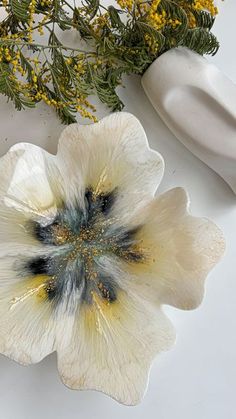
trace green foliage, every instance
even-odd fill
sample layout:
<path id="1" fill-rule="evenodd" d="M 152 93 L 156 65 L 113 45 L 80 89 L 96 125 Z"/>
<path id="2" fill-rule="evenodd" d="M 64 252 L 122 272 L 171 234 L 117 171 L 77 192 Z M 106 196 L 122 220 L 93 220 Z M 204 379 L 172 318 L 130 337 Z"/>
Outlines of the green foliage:
<path id="1" fill-rule="evenodd" d="M 28 20 L 29 16 L 29 8 L 30 0 L 22 0 L 24 1 L 16 0 L 10 0 L 11 10 L 13 16 L 20 22 L 24 22 Z"/>
<path id="2" fill-rule="evenodd" d="M 117 93 L 116 89 L 122 82 L 123 75 L 133 73 L 142 75 L 151 63 L 161 54 L 174 47 L 185 46 L 201 54 L 215 54 L 219 47 L 219 43 L 211 31 L 215 17 L 211 10 L 195 8 L 195 0 L 128 0 L 117 0 L 117 6 L 111 5 L 107 8 L 98 0 L 84 0 L 79 8 L 64 0 L 10 0 L 9 4 L 0 1 L 0 8 L 4 6 L 8 16 L 0 22 L 0 92 L 12 100 L 18 110 L 27 107 L 34 107 L 38 102 L 43 101 L 54 108 L 63 123 L 67 124 L 75 121 L 77 111 L 84 117 L 95 120 L 93 107 L 87 100 L 89 95 L 96 94 L 101 101 L 113 110 L 121 110 L 124 106 Z M 63 36 L 58 37 L 58 27 L 61 32 L 71 30 L 72 40 L 75 34 L 79 35 L 86 49 L 64 45 Z M 34 40 L 37 32 L 45 35 L 43 39 L 45 43 L 39 43 Z"/>
<path id="3" fill-rule="evenodd" d="M 195 28 L 197 29 L 192 29 L 187 31 L 180 45 L 185 46 L 192 50 L 197 52 L 202 55 L 204 54 L 208 54 L 215 55 L 217 52 L 219 48 L 219 44 L 216 38 L 212 33 L 208 33 L 202 28 Z"/>
<path id="4" fill-rule="evenodd" d="M 35 107 L 35 103 L 30 100 L 28 100 L 24 97 L 24 93 L 22 96 L 16 87 L 16 83 L 12 76 L 10 69 L 8 65 L 4 63 L 0 64 L 0 93 L 6 96 L 13 101 L 15 106 L 17 110 L 20 110 L 26 107 L 31 108 Z"/>

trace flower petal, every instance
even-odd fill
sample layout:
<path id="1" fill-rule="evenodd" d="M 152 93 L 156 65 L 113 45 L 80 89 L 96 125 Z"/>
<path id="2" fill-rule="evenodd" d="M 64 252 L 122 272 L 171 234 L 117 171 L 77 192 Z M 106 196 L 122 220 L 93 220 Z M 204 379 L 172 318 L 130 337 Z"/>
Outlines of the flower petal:
<path id="1" fill-rule="evenodd" d="M 5 355 L 25 365 L 38 362 L 54 350 L 55 334 L 54 321 L 50 304 L 43 301 L 42 290 L 40 287 L 40 283 L 30 279 L 24 280 L 14 277 L 11 267 L 12 260 L 8 259 L 3 262 L 1 259 L 1 279 L 0 318 L 0 352 Z"/>
<path id="2" fill-rule="evenodd" d="M 48 211 L 55 211 L 55 198 L 52 192 L 47 176 L 47 160 L 53 157 L 41 148 L 28 143 L 19 143 L 12 147 L 7 154 L 3 156 L 0 160 L 1 183 L 0 184 L 0 199 L 8 206 L 24 212 L 42 216 L 42 214 L 47 215 Z"/>
<path id="3" fill-rule="evenodd" d="M 25 365 L 38 362 L 53 351 L 60 350 L 71 340 L 71 334 L 75 318 L 74 314 L 81 294 L 75 290 L 70 290 L 71 292 L 62 296 L 60 303 L 56 304 L 49 296 L 49 288 L 52 277 L 45 274 L 30 274 L 27 263 L 30 259 L 6 257 L 0 260 L 1 264 L 0 277 L 0 352 L 5 355 Z"/>
<path id="4" fill-rule="evenodd" d="M 0 257 L 9 256 L 25 255 L 29 256 L 36 253 L 40 254 L 45 252 L 45 246 L 37 240 L 33 231 L 31 227 L 32 218 L 28 214 L 23 211 L 18 211 L 13 207 L 9 207 L 0 204 Z M 49 245 L 46 250 L 49 251 Z"/>
<path id="5" fill-rule="evenodd" d="M 188 208 L 189 200 L 183 188 L 176 188 L 160 196 L 139 215 L 135 222 L 140 223 L 146 218 L 146 223 L 141 230 L 137 239 L 142 241 L 142 245 L 150 255 L 147 263 L 126 267 L 126 270 L 137 279 L 133 281 L 137 291 L 150 300 L 160 303 L 169 304 L 184 309 L 193 309 L 200 304 L 204 295 L 204 281 L 209 272 L 216 264 L 224 253 L 225 244 L 222 232 L 214 223 L 204 218 L 199 218 L 189 215 Z"/>
<path id="6" fill-rule="evenodd" d="M 1 174 L 0 191 L 0 256 L 7 255 L 20 254 L 41 249 L 43 245 L 36 239 L 30 230 L 30 222 L 40 222 L 43 226 L 51 223 L 57 212 L 57 208 L 63 199 L 63 180 L 61 179 L 60 172 L 56 164 L 56 158 L 40 148 L 31 144 L 21 143 L 12 147 L 7 154 L 0 159 L 0 170 Z"/>
<path id="7" fill-rule="evenodd" d="M 76 194 L 83 195 L 85 187 L 91 187 L 98 192 L 110 192 L 116 190 L 118 194 L 115 207 L 116 213 L 120 215 L 133 211 L 145 203 L 145 200 L 153 196 L 163 176 L 164 164 L 161 155 L 149 148 L 145 133 L 139 121 L 129 113 L 117 113 L 104 118 L 98 123 L 91 125 L 72 124 L 63 131 L 59 141 L 58 156 L 58 164 L 64 168 L 64 175 L 67 179 L 66 189 L 70 200 Z"/>
<path id="8" fill-rule="evenodd" d="M 93 305 L 82 305 L 74 329 L 70 345 L 58 354 L 58 365 L 62 380 L 69 387 L 75 389 L 93 389 L 101 391 L 111 396 L 120 402 L 129 405 L 137 404 L 142 398 L 146 389 L 150 364 L 157 353 L 168 349 L 174 341 L 174 333 L 171 325 L 160 309 L 154 309 L 137 297 L 120 290 L 117 300 L 110 304 L 104 303 L 97 295 L 94 299 Z"/>

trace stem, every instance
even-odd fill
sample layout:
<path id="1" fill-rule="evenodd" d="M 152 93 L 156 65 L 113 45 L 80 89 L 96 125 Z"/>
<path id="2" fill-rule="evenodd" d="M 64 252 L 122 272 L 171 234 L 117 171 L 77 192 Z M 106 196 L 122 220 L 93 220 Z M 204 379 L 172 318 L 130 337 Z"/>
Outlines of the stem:
<path id="1" fill-rule="evenodd" d="M 96 55 L 98 54 L 94 51 L 85 51 L 81 49 L 69 47 L 70 46 L 58 45 L 46 45 L 38 43 L 20 42 L 19 42 L 15 40 L 2 40 L 0 37 L 0 44 L 5 45 L 24 46 L 26 46 L 40 48 L 43 50 L 48 49 L 55 48 L 72 51 L 82 53 L 86 55 Z"/>
<path id="2" fill-rule="evenodd" d="M 34 31 L 38 29 L 38 28 L 42 26 L 43 27 L 47 25 L 48 24 L 52 23 L 52 20 L 48 20 L 50 21 L 47 21 L 42 25 L 39 24 L 39 25 L 32 27 L 32 31 Z M 22 30 L 20 31 L 21 35 L 22 33 L 26 33 L 26 34 L 28 33 L 28 29 L 24 29 L 26 30 Z"/>
<path id="3" fill-rule="evenodd" d="M 74 8 L 65 0 L 62 1 L 74 12 Z"/>
<path id="4" fill-rule="evenodd" d="M 99 7 L 107 11 L 109 10 L 104 6 L 101 4 L 100 3 Z"/>

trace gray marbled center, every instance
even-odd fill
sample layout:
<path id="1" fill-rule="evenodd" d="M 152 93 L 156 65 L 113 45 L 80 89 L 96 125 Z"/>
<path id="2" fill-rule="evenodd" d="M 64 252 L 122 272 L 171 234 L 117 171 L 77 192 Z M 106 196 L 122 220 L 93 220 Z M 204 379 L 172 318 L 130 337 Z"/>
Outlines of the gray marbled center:
<path id="1" fill-rule="evenodd" d="M 144 255 L 141 250 L 136 235 L 141 226 L 130 229 L 115 224 L 110 212 L 117 199 L 117 190 L 106 194 L 102 193 L 95 195 L 91 187 L 85 191 L 83 210 L 77 202 L 72 205 L 64 204 L 51 224 L 44 226 L 37 222 L 34 222 L 31 230 L 36 238 L 45 245 L 45 255 L 28 260 L 23 268 L 29 275 L 43 275 L 47 277 L 46 287 L 47 299 L 57 304 L 65 297 L 69 298 L 74 293 L 79 293 L 83 302 L 91 303 L 91 296 L 94 291 L 111 304 L 116 300 L 118 286 L 112 276 L 103 272 L 98 263 L 100 258 L 105 255 L 110 255 L 124 260 L 128 263 L 141 263 L 144 259 Z M 47 256 L 47 249 L 55 246 L 55 253 L 51 251 Z"/>

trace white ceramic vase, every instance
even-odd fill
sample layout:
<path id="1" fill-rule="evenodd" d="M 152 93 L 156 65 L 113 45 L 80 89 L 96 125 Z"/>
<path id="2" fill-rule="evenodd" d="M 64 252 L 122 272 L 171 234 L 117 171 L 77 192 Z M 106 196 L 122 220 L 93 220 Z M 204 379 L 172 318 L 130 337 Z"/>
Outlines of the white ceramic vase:
<path id="1" fill-rule="evenodd" d="M 229 79 L 216 67 L 205 58 L 185 48 L 176 48 L 168 51 L 155 60 L 142 77 L 142 85 L 153 106 L 169 128 L 182 143 L 194 154 L 224 178 L 234 192 L 236 194 L 236 85 Z"/>

